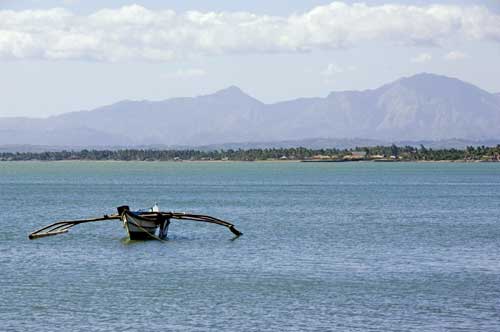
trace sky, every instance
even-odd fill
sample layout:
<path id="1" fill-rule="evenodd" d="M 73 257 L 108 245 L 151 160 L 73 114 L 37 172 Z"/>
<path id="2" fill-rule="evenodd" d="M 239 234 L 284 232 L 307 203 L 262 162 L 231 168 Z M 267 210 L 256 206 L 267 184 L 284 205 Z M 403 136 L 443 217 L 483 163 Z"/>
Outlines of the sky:
<path id="1" fill-rule="evenodd" d="M 269 103 L 302 97 L 325 96 L 332 91 L 373 89 L 404 76 L 427 72 L 460 78 L 490 92 L 500 92 L 500 0 L 451 1 L 447 0 L 353 1 L 290 0 L 216 1 L 138 1 L 50 0 L 0 1 L 0 117 L 45 117 L 73 111 L 86 110 L 123 100 L 161 100 L 173 97 L 208 94 L 233 85 L 262 101 Z"/>

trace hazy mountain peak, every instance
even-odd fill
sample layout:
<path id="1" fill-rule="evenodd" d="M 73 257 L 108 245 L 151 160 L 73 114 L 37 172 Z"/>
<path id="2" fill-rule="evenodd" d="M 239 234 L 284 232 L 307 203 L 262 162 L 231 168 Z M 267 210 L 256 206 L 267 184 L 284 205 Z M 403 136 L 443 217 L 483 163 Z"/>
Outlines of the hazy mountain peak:
<path id="1" fill-rule="evenodd" d="M 382 93 L 389 90 L 398 91 L 401 93 L 412 93 L 421 97 L 443 100 L 447 99 L 451 102 L 470 108 L 469 111 L 474 108 L 474 103 L 478 102 L 482 99 L 494 100 L 495 96 L 483 90 L 472 84 L 463 81 L 459 79 L 435 74 L 425 73 L 421 73 L 409 77 L 405 77 L 384 86 L 378 90 Z"/>
<path id="2" fill-rule="evenodd" d="M 450 77 L 443 75 L 432 73 L 425 72 L 421 72 L 407 77 L 402 77 L 401 80 L 410 79 L 451 79 Z"/>
<path id="3" fill-rule="evenodd" d="M 239 95 L 248 96 L 247 94 L 243 92 L 240 88 L 234 85 L 232 85 L 228 87 L 217 91 L 213 94 L 215 95 L 224 96 L 235 96 Z"/>
<path id="4" fill-rule="evenodd" d="M 427 73 L 423 72 L 412 76 L 401 78 L 394 83 L 404 84 L 403 85 L 419 89 L 436 88 L 442 88 L 451 87 L 462 88 L 471 87 L 477 89 L 479 89 L 472 84 L 459 80 L 459 79 L 437 74 Z"/>
<path id="5" fill-rule="evenodd" d="M 224 89 L 219 90 L 212 94 L 200 97 L 205 98 L 211 98 L 209 99 L 215 98 L 220 101 L 221 100 L 225 102 L 236 103 L 244 103 L 261 104 L 263 103 L 249 95 L 236 86 L 232 85 Z"/>

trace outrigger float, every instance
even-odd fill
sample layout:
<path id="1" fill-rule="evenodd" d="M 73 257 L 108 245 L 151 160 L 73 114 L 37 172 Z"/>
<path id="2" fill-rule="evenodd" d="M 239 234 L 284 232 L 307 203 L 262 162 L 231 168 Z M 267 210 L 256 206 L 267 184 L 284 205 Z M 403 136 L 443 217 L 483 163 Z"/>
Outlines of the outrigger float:
<path id="1" fill-rule="evenodd" d="M 163 241 L 167 236 L 169 226 L 172 220 L 205 222 L 219 225 L 227 227 L 237 238 L 243 234 L 235 228 L 233 224 L 217 218 L 205 215 L 193 214 L 181 212 L 161 212 L 156 204 L 152 208 L 144 210 L 132 211 L 125 205 L 117 208 L 118 214 L 106 215 L 97 218 L 73 220 L 59 221 L 46 226 L 35 231 L 29 234 L 29 239 L 33 239 L 66 233 L 73 227 L 80 224 L 114 220 L 121 220 L 126 230 L 130 240 L 139 240 L 154 239 Z"/>

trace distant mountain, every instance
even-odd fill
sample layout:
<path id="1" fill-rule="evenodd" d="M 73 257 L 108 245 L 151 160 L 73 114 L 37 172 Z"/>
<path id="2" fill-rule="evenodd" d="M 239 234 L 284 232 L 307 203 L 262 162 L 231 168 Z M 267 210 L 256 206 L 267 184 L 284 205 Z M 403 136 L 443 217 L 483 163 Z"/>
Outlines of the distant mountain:
<path id="1" fill-rule="evenodd" d="M 230 142 L 253 144 L 260 142 L 280 142 L 304 140 L 316 137 L 351 139 L 362 137 L 372 142 L 463 140 L 494 140 L 500 138 L 500 97 L 457 79 L 431 74 L 419 74 L 414 76 L 400 79 L 374 90 L 333 92 L 324 98 L 303 98 L 271 104 L 264 104 L 233 86 L 213 94 L 189 98 L 175 98 L 162 101 L 123 101 L 89 111 L 74 112 L 42 119 L 18 118 L 0 118 L 0 145 L 17 144 L 32 144 L 54 146 L 126 146 L 149 145 L 178 146 L 202 146 L 219 145 Z"/>
<path id="2" fill-rule="evenodd" d="M 408 141 L 388 141 L 368 139 L 358 139 L 356 138 L 350 139 L 315 138 L 313 139 L 293 140 L 285 141 L 263 142 L 229 143 L 190 147 L 195 149 L 204 151 L 209 150 L 246 149 L 259 148 L 263 149 L 268 148 L 286 148 L 301 147 L 313 149 L 330 148 L 334 147 L 340 149 L 352 149 L 358 147 L 387 146 L 394 144 L 398 146 L 408 146 L 419 147 L 423 145 L 427 148 L 432 148 L 436 149 L 449 148 L 463 149 L 469 146 L 495 146 L 500 144 L 500 140 L 482 140 L 482 141 L 458 139 L 434 140 Z M 189 148 L 184 146 L 184 149 Z"/>

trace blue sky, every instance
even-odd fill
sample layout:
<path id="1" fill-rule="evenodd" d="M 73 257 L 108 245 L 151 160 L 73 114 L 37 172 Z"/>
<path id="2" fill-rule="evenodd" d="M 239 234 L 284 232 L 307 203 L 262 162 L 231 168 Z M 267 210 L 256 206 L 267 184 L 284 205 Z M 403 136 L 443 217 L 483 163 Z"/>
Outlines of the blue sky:
<path id="1" fill-rule="evenodd" d="M 0 1 L 0 116 L 22 116 L 39 117 L 92 108 L 125 99 L 145 99 L 158 100 L 178 96 L 192 96 L 209 93 L 234 84 L 266 103 L 307 96 L 324 96 L 334 90 L 365 89 L 374 88 L 403 76 L 429 72 L 460 78 L 491 92 L 500 92 L 500 1 L 370 1 L 363 4 L 353 1 L 252 1 L 106 1 L 106 10 L 100 1 L 34 1 Z"/>

